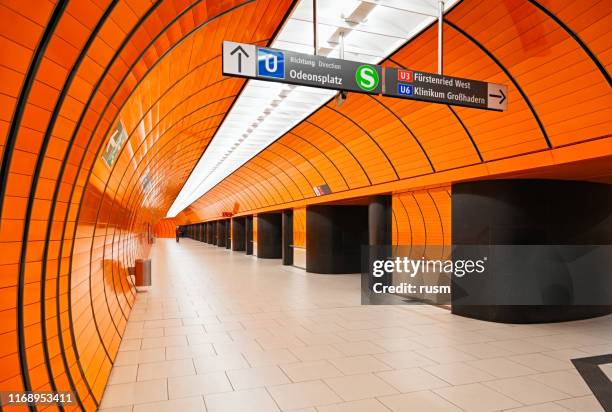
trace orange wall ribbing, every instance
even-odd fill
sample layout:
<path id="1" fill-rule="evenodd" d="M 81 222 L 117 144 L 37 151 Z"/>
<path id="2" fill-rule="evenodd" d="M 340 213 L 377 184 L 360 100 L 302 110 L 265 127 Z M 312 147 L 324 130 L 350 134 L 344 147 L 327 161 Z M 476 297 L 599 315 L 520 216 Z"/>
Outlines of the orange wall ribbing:
<path id="1" fill-rule="evenodd" d="M 470 179 L 486 179 L 502 175 L 506 177 L 548 166 L 558 166 L 561 171 L 568 163 L 580 161 L 590 162 L 612 155 L 612 92 L 608 70 L 612 63 L 612 55 L 609 51 L 609 29 L 612 25 L 612 2 L 588 0 L 578 2 L 513 0 L 498 1 L 464 0 L 445 17 L 445 74 L 461 77 L 479 79 L 508 85 L 509 110 L 503 113 L 352 93 L 340 108 L 332 101 L 311 115 L 190 206 L 185 213 L 195 221 L 214 219 L 237 203 L 242 215 L 387 192 L 397 192 L 442 185 Z M 384 66 L 404 66 L 418 70 L 436 72 L 436 27 L 431 27 L 383 62 Z M 312 187 L 325 183 L 332 189 L 332 195 L 316 197 Z"/>
<path id="2" fill-rule="evenodd" d="M 34 2 L 2 1 L 0 5 L 0 153 L 2 157 L 0 241 L 2 256 L 0 271 L 0 390 L 52 390 L 75 391 L 75 408 L 92 411 L 99 405 L 136 294 L 125 269 L 137 258 L 148 255 L 147 235 L 152 225 L 163 217 L 245 80 L 221 78 L 221 41 L 226 39 L 267 44 L 289 8 L 290 0 L 163 1 L 131 0 L 86 2 L 41 0 Z M 111 167 L 99 160 L 108 139 L 119 120 L 129 136 Z"/>

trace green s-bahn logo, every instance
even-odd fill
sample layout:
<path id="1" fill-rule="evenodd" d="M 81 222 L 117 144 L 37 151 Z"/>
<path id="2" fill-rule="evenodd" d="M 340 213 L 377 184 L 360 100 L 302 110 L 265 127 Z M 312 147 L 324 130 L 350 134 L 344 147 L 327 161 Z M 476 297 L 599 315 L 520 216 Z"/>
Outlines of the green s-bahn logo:
<path id="1" fill-rule="evenodd" d="M 375 89 L 378 85 L 380 80 L 378 73 L 374 67 L 369 65 L 364 64 L 358 67 L 355 74 L 356 84 L 362 89 L 366 91 L 371 91 Z"/>

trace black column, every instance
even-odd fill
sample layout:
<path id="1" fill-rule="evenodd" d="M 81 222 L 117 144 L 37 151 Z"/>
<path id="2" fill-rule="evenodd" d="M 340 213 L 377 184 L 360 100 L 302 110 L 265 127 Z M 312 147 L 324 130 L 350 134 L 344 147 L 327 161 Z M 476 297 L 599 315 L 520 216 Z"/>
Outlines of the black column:
<path id="1" fill-rule="evenodd" d="M 245 247 L 246 255 L 252 255 L 253 253 L 253 217 L 252 215 L 245 217 Z"/>
<path id="2" fill-rule="evenodd" d="M 369 268 L 374 260 L 383 260 L 392 256 L 392 195 L 379 195 L 371 197 L 368 206 L 368 227 L 369 263 Z M 381 278 L 376 279 L 377 283 L 381 283 L 384 285 L 392 285 L 392 271 L 384 274 Z M 371 277 L 372 283 L 376 278 Z M 371 290 L 371 286 L 367 289 Z M 363 285 L 364 287 L 369 285 Z"/>
<path id="3" fill-rule="evenodd" d="M 282 213 L 266 213 L 257 215 L 257 256 L 260 258 L 282 258 Z"/>
<path id="4" fill-rule="evenodd" d="M 220 220 L 218 221 L 217 222 L 217 246 L 221 247 L 225 247 L 226 245 L 226 229 L 225 222 L 224 220 Z"/>
<path id="5" fill-rule="evenodd" d="M 293 209 L 282 211 L 282 265 L 293 265 Z"/>
<path id="6" fill-rule="evenodd" d="M 307 227 L 306 244 L 306 268 L 307 272 L 332 274 L 347 273 L 359 273 L 361 269 L 362 246 L 367 245 L 368 241 L 368 206 L 363 206 L 328 205 L 324 206 L 308 206 L 306 221 Z"/>
<path id="7" fill-rule="evenodd" d="M 232 220 L 232 251 L 245 251 L 245 242 L 246 238 L 245 233 L 245 221 L 246 221 L 245 217 L 233 217 Z"/>
<path id="8" fill-rule="evenodd" d="M 612 312 L 612 256 L 609 245 L 612 245 L 612 185 L 587 182 L 544 180 L 496 180 L 461 183 L 452 185 L 452 237 L 454 261 L 487 257 L 484 274 L 476 275 L 452 276 L 452 313 L 474 318 L 508 323 L 528 323 L 562 321 L 592 317 Z"/>
<path id="9" fill-rule="evenodd" d="M 226 221 L 225 219 L 225 224 L 226 242 L 226 247 L 227 249 L 231 249 L 231 219 L 227 219 Z"/>

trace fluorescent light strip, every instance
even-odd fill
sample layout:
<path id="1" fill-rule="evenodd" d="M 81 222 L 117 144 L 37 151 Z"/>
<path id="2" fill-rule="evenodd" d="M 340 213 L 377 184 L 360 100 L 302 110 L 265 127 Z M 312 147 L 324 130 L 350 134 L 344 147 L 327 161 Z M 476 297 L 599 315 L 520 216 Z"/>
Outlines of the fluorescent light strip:
<path id="1" fill-rule="evenodd" d="M 326 103 L 337 92 L 328 90 L 255 80 L 249 80 L 203 155 L 167 213 L 167 218 L 175 216 L 264 149 Z M 408 40 L 416 35 L 436 19 L 437 0 L 318 0 L 318 18 L 319 55 L 339 58 L 338 33 L 344 32 L 344 59 L 378 64 Z M 273 42 L 271 47 L 309 54 L 313 54 L 312 0 L 301 0 Z M 446 0 L 445 10 L 451 8 L 458 0 Z"/>

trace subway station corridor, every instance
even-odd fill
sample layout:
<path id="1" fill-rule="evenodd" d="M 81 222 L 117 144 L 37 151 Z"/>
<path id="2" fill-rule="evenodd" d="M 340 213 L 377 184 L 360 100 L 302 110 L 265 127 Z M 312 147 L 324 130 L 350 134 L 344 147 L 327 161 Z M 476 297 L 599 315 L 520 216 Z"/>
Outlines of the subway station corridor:
<path id="1" fill-rule="evenodd" d="M 0 0 L 0 412 L 288 412 L 428 412 L 433 411 L 612 412 L 612 0 Z"/>
<path id="2" fill-rule="evenodd" d="M 538 412 L 603 411 L 569 359 L 612 353 L 612 316 L 555 324 L 525 325 L 496 324 L 452 315 L 449 310 L 428 305 L 360 306 L 359 275 L 319 275 L 280 265 L 279 260 L 264 260 L 188 239 L 166 239 L 157 242 L 152 251 L 153 285 L 138 293 L 101 405 L 101 410 L 118 412 L 171 411 L 318 411 L 322 412 L 455 411 L 486 411 L 509 410 Z M 601 369 L 612 378 L 612 363 Z"/>

